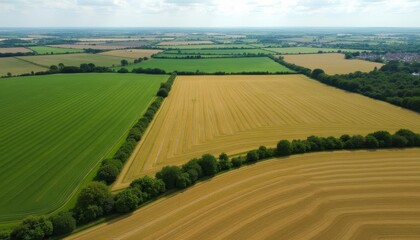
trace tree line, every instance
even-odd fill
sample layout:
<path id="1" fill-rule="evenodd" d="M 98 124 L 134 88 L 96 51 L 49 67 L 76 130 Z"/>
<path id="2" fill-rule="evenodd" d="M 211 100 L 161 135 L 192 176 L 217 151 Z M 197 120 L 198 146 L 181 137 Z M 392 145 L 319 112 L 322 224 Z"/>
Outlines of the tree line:
<path id="1" fill-rule="evenodd" d="M 244 155 L 231 158 L 224 152 L 217 157 L 210 154 L 204 154 L 199 158 L 195 158 L 180 166 L 166 166 L 156 173 L 154 178 L 147 176 L 134 180 L 126 189 L 113 196 L 106 184 L 108 183 L 106 179 L 92 182 L 79 193 L 75 207 L 71 211 L 61 212 L 49 217 L 41 216 L 31 216 L 25 219 L 9 233 L 5 232 L 0 234 L 4 239 L 42 239 L 69 234 L 78 226 L 83 225 L 103 217 L 108 216 L 128 213 L 133 211 L 148 201 L 152 201 L 165 194 L 191 186 L 201 180 L 211 178 L 221 172 L 227 171 L 275 157 L 285 157 L 295 154 L 314 152 L 340 150 L 376 149 L 397 148 L 420 147 L 420 135 L 407 129 L 401 129 L 393 134 L 386 131 L 375 131 L 364 136 L 360 135 L 343 135 L 337 138 L 332 136 L 328 137 L 310 136 L 303 140 L 280 140 L 274 148 L 263 146 L 248 152 Z M 116 160 L 104 160 L 109 164 L 115 164 Z M 128 155 L 124 154 L 126 160 Z M 122 160 L 118 165 L 122 165 Z"/>
<path id="2" fill-rule="evenodd" d="M 376 99 L 380 100 L 418 112 L 420 112 L 420 78 L 411 74 L 420 71 L 420 62 L 408 63 L 400 63 L 396 61 L 390 61 L 378 70 L 376 69 L 368 73 L 357 72 L 348 74 L 334 75 L 328 75 L 321 69 L 314 69 L 312 72 L 310 69 L 285 62 L 282 58 L 273 58 L 273 60 L 284 65 L 289 68 L 328 85 L 340 88 L 348 91 L 357 93 Z"/>

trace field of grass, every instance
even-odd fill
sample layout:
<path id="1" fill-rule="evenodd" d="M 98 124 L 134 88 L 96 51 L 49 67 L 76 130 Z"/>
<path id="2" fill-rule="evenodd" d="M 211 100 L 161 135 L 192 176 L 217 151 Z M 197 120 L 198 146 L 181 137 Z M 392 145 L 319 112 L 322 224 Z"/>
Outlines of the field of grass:
<path id="1" fill-rule="evenodd" d="M 212 44 L 214 43 L 211 41 L 204 41 L 200 40 L 198 41 L 163 41 L 158 44 L 159 45 L 168 45 L 166 46 L 175 45 L 200 45 L 207 44 L 205 45 Z"/>
<path id="2" fill-rule="evenodd" d="M 330 87 L 301 75 L 236 76 L 179 76 L 175 81 L 171 93 L 164 104 L 148 134 L 139 145 L 120 175 L 114 187 L 116 189 L 126 186 L 134 179 L 145 174 L 152 174 L 163 166 L 180 164 L 206 153 L 218 155 L 223 152 L 235 154 L 244 152 L 262 145 L 275 146 L 279 139 L 301 139 L 311 135 L 340 137 L 344 133 L 365 134 L 377 130 L 395 131 L 403 127 L 420 133 L 420 115 L 414 112 L 396 107 L 390 104 Z"/>
<path id="3" fill-rule="evenodd" d="M 236 239 L 283 239 L 298 240 L 315 239 L 319 240 L 334 239 L 420 239 L 420 174 L 420 148 L 401 150 L 356 151 L 326 152 L 291 156 L 287 158 L 275 159 L 262 162 L 223 174 L 178 193 L 157 201 L 115 221 L 107 222 L 69 237 L 68 239 Z"/>
<path id="4" fill-rule="evenodd" d="M 120 58 L 127 58 L 134 59 L 147 57 L 151 57 L 151 55 L 156 54 L 162 51 L 163 50 L 149 49 L 127 49 L 123 50 L 114 50 L 101 53 L 100 54 L 102 55 L 119 57 Z"/>
<path id="5" fill-rule="evenodd" d="M 285 61 L 291 63 L 311 69 L 319 68 L 324 70 L 328 74 L 345 74 L 354 72 L 358 71 L 367 72 L 374 70 L 375 67 L 379 68 L 384 65 L 380 63 L 371 62 L 362 60 L 354 59 L 349 60 L 345 59 L 343 54 L 335 53 L 329 54 L 316 54 L 294 55 L 285 55 L 284 58 Z"/>
<path id="6" fill-rule="evenodd" d="M 24 53 L 33 52 L 30 49 L 22 47 L 10 47 L 8 48 L 0 48 L 0 53 Z"/>
<path id="7" fill-rule="evenodd" d="M 77 74 L 68 74 L 12 78 L 0 80 L 0 126 L 4 126 L 0 132 L 0 222 L 14 220 L 32 214 L 45 214 L 58 208 L 68 201 L 84 179 L 98 163 L 120 140 L 131 126 L 143 113 L 153 99 L 161 83 L 167 79 L 167 75 Z"/>
<path id="8" fill-rule="evenodd" d="M 155 55 L 154 58 L 172 58 L 174 59 L 179 58 L 177 59 L 185 58 L 189 56 L 199 56 L 202 58 L 221 58 L 238 57 L 234 55 L 198 55 L 192 54 L 194 55 L 189 55 L 171 54 L 167 54 L 162 52 L 160 53 Z"/>
<path id="9" fill-rule="evenodd" d="M 43 46 L 36 46 L 34 47 L 30 47 L 30 49 L 41 55 L 48 54 L 58 54 L 75 53 L 79 53 L 84 51 L 80 49 L 64 48 L 53 47 Z"/>
<path id="10" fill-rule="evenodd" d="M 172 54 L 178 54 L 183 55 L 181 54 L 194 55 L 232 55 L 253 54 L 272 54 L 274 53 L 263 49 L 186 49 L 184 50 L 168 50 L 163 53 Z"/>
<path id="11" fill-rule="evenodd" d="M 169 49 L 167 48 L 176 49 L 211 49 L 238 48 L 256 48 L 252 46 L 247 44 L 202 44 L 200 45 L 159 45 L 159 48 Z"/>
<path id="12" fill-rule="evenodd" d="M 120 65 L 120 61 L 124 58 L 112 56 L 108 56 L 99 54 L 76 53 L 76 54 L 47 55 L 37 56 L 32 56 L 18 57 L 18 58 L 29 62 L 47 67 L 54 65 L 58 65 L 60 62 L 67 66 L 78 66 L 83 63 L 93 63 L 98 66 L 106 66 L 108 67 Z"/>
<path id="13" fill-rule="evenodd" d="M 273 61 L 267 57 L 247 57 L 245 58 L 226 58 L 210 59 L 212 58 L 204 59 L 152 59 L 136 64 L 126 66 L 124 67 L 130 70 L 136 68 L 157 68 L 162 69 L 168 72 L 177 71 L 183 71 L 196 72 L 197 70 L 201 72 L 212 73 L 220 71 L 228 73 L 251 72 L 292 72 L 289 69 Z"/>
<path id="14" fill-rule="evenodd" d="M 265 48 L 265 49 L 276 53 L 283 54 L 303 54 L 318 53 L 319 51 L 326 52 L 336 52 L 340 51 L 345 52 L 357 52 L 361 50 L 347 49 L 341 49 L 327 48 L 323 48 L 303 47 L 288 47 L 286 48 Z"/>
<path id="15" fill-rule="evenodd" d="M 0 58 L 0 76 L 5 76 L 9 72 L 13 75 L 17 75 L 26 73 L 30 73 L 32 71 L 36 72 L 48 70 L 46 68 L 39 66 L 20 60 L 13 57 L 2 57 L 4 58 Z"/>

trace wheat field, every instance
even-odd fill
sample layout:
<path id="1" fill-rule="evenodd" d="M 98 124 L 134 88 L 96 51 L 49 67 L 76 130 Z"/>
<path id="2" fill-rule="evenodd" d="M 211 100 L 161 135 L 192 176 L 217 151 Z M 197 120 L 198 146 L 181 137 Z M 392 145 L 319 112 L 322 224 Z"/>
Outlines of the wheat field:
<path id="1" fill-rule="evenodd" d="M 317 239 L 321 240 L 330 239 L 420 239 L 420 148 L 401 150 L 354 151 L 327 152 L 307 154 L 265 161 L 220 175 L 208 181 L 202 182 L 180 193 L 163 198 L 144 207 L 131 214 L 73 235 L 69 239 L 255 239 L 285 239 L 294 240 Z"/>
<path id="2" fill-rule="evenodd" d="M 128 161 L 114 186 L 114 190 L 127 186 L 134 179 L 146 174 L 152 175 L 165 165 L 180 164 L 206 153 L 219 154 L 223 152 L 235 154 L 244 152 L 262 145 L 273 146 L 281 139 L 304 139 L 310 135 L 327 136 L 339 136 L 343 134 L 365 134 L 378 130 L 396 131 L 401 128 L 407 128 L 420 133 L 420 114 L 356 94 L 330 87 L 301 75 L 271 75 L 269 76 L 185 76 L 177 77 L 170 95 L 165 101 L 152 125 Z"/>

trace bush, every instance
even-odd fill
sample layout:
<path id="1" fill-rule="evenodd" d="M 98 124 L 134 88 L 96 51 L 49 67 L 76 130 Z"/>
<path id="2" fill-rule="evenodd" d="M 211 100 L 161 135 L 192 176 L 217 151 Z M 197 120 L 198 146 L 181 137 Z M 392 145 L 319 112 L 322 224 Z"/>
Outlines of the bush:
<path id="1" fill-rule="evenodd" d="M 30 216 L 26 218 L 20 223 L 20 224 L 13 229 L 9 237 L 13 240 L 18 240 L 23 239 L 21 240 L 36 239 L 43 239 L 48 237 L 52 235 L 53 233 L 53 226 L 50 220 L 49 220 L 44 217 L 40 217 Z"/>
<path id="2" fill-rule="evenodd" d="M 365 144 L 366 148 L 373 149 L 375 149 L 379 147 L 379 143 L 377 139 L 372 135 L 367 135 L 365 138 Z"/>
<path id="3" fill-rule="evenodd" d="M 164 181 L 166 190 L 167 189 L 172 189 L 176 187 L 177 179 L 181 176 L 182 172 L 180 168 L 177 166 L 164 166 L 160 171 L 156 173 L 156 178 Z"/>
<path id="4" fill-rule="evenodd" d="M 53 229 L 53 234 L 55 235 L 59 235 L 68 234 L 72 232 L 73 232 L 76 227 L 76 221 L 71 212 L 62 212 L 58 214 L 51 217 L 50 218 L 51 223 L 52 221 Z"/>
<path id="5" fill-rule="evenodd" d="M 108 164 L 100 167 L 100 168 L 97 175 L 97 180 L 102 181 L 103 181 L 107 184 L 109 184 L 113 183 L 116 179 L 119 173 L 119 169 L 114 165 L 112 164 Z"/>
<path id="6" fill-rule="evenodd" d="M 165 192 L 165 183 L 160 179 L 155 179 L 148 176 L 144 176 L 144 177 L 134 180 L 130 185 L 130 187 L 139 189 L 143 194 L 144 198 L 143 200 L 146 201 L 152 198 L 156 197 Z"/>
<path id="7" fill-rule="evenodd" d="M 119 69 L 117 72 L 120 73 L 129 73 L 128 69 L 124 68 Z"/>
<path id="8" fill-rule="evenodd" d="M 251 150 L 253 151 L 249 151 L 246 156 L 246 162 L 249 163 L 254 163 L 258 161 L 259 159 L 258 152 L 255 150 Z"/>
<path id="9" fill-rule="evenodd" d="M 223 153 L 219 155 L 219 161 L 218 166 L 219 164 L 219 169 L 222 171 L 226 170 L 230 170 L 232 168 L 232 164 L 229 160 L 229 158 L 226 153 Z"/>
<path id="10" fill-rule="evenodd" d="M 258 155 L 258 159 L 264 159 L 269 157 L 268 149 L 264 146 L 260 146 L 257 151 Z"/>
<path id="11" fill-rule="evenodd" d="M 291 154 L 292 152 L 292 148 L 291 143 L 287 140 L 282 140 L 278 142 L 277 147 L 277 154 L 280 156 L 287 156 Z"/>
<path id="12" fill-rule="evenodd" d="M 201 167 L 205 176 L 214 176 L 218 171 L 218 163 L 216 159 L 213 155 L 209 154 L 204 154 L 198 161 L 198 163 Z"/>
<path id="13" fill-rule="evenodd" d="M 164 98 L 168 96 L 168 90 L 164 88 L 160 88 L 157 93 L 157 96 L 164 97 Z"/>
<path id="14" fill-rule="evenodd" d="M 231 163 L 232 161 L 232 166 L 235 168 L 240 168 L 242 165 L 242 159 L 239 157 L 234 157 L 233 159 L 232 157 Z"/>
<path id="15" fill-rule="evenodd" d="M 139 195 L 140 190 L 137 190 L 133 188 L 130 188 L 118 193 L 115 197 L 115 208 L 118 213 L 126 213 L 134 211 L 139 205 L 140 204 L 142 199 L 138 197 L 141 196 L 141 192 Z"/>

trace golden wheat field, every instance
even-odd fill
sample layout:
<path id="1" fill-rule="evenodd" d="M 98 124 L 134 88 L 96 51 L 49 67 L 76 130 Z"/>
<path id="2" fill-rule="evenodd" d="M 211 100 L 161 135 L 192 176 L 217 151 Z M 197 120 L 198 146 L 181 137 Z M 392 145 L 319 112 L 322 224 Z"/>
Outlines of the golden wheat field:
<path id="1" fill-rule="evenodd" d="M 420 133 L 420 114 L 356 94 L 330 87 L 301 75 L 241 76 L 187 76 L 177 77 L 170 95 L 166 100 L 152 125 L 128 161 L 114 186 L 114 190 L 127 186 L 134 179 L 146 174 L 152 175 L 165 165 L 180 164 L 206 153 L 219 154 L 223 152 L 235 154 L 244 152 L 262 145 L 273 146 L 281 139 L 306 139 L 309 135 L 328 136 L 339 136 L 343 134 L 365 134 L 378 130 L 388 130 L 393 132 L 401 128 L 407 128 Z"/>
<path id="2" fill-rule="evenodd" d="M 127 49 L 123 50 L 114 50 L 101 53 L 99 54 L 105 55 L 119 57 L 126 58 L 130 58 L 134 59 L 138 58 L 151 57 L 151 55 L 156 54 L 162 51 L 163 50 L 149 49 Z"/>
<path id="3" fill-rule="evenodd" d="M 343 54 L 335 53 L 330 53 L 326 54 L 311 54 L 289 55 L 283 55 L 285 61 L 291 63 L 308 68 L 312 70 L 318 68 L 323 69 L 326 73 L 331 75 L 338 74 L 343 74 L 352 73 L 357 71 L 368 72 L 372 71 L 376 67 L 379 69 L 384 64 L 355 59 L 349 60 L 345 59 Z"/>
<path id="4" fill-rule="evenodd" d="M 132 214 L 111 222 L 102 224 L 70 237 L 70 239 L 227 239 L 317 239 L 321 240 L 332 239 L 420 239 L 420 148 L 403 150 L 349 151 L 315 153 L 265 161 L 220 175 L 184 191 L 159 200 L 138 210 Z"/>

